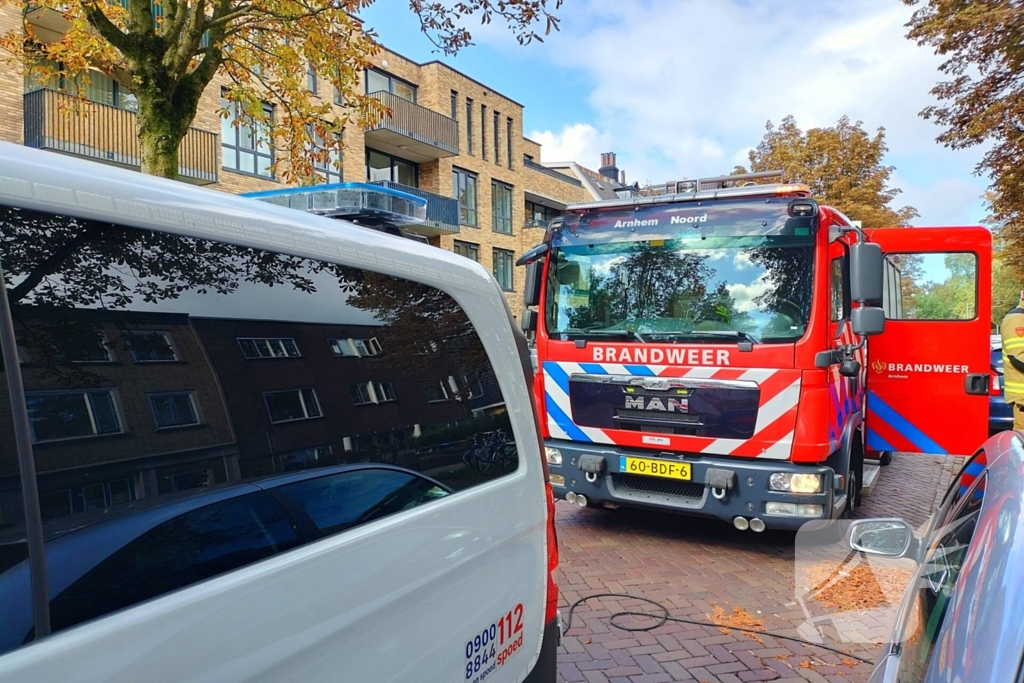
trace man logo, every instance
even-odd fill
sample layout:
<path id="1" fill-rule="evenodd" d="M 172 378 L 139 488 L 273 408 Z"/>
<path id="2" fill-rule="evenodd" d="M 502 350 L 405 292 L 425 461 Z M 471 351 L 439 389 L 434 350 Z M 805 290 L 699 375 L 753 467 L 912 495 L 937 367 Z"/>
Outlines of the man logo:
<path id="1" fill-rule="evenodd" d="M 886 363 L 881 360 L 877 360 L 872 363 L 872 367 L 876 373 L 882 373 L 886 368 Z"/>

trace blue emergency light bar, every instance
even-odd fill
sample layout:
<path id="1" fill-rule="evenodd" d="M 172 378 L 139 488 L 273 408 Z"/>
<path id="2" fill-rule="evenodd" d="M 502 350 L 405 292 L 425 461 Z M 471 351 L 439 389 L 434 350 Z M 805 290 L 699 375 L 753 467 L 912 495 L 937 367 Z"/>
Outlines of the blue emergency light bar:
<path id="1" fill-rule="evenodd" d="M 240 194 L 241 196 L 329 217 L 349 220 L 371 227 L 391 227 L 422 224 L 426 221 L 426 200 L 417 196 L 382 186 L 365 183 L 344 182 L 296 188 Z"/>

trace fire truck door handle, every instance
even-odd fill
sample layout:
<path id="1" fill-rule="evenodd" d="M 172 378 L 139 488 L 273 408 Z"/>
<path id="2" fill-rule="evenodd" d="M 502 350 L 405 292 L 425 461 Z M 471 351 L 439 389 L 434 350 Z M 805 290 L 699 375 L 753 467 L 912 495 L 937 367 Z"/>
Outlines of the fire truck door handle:
<path id="1" fill-rule="evenodd" d="M 965 386 L 965 390 L 968 395 L 988 395 L 989 391 L 989 384 L 990 378 L 988 374 L 980 373 L 974 373 L 966 375 Z"/>

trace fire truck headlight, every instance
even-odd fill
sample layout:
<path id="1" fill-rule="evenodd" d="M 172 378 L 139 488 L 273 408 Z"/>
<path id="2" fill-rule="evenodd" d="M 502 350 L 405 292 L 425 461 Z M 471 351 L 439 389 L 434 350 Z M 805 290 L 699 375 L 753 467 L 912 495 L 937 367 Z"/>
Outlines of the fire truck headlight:
<path id="1" fill-rule="evenodd" d="M 822 478 L 820 474 L 780 472 L 771 474 L 769 478 L 769 486 L 771 490 L 784 492 L 805 494 L 818 493 L 822 492 Z"/>
<path id="2" fill-rule="evenodd" d="M 562 454 L 557 448 L 545 447 L 546 454 L 546 458 L 549 465 L 554 465 L 558 466 L 562 465 Z"/>

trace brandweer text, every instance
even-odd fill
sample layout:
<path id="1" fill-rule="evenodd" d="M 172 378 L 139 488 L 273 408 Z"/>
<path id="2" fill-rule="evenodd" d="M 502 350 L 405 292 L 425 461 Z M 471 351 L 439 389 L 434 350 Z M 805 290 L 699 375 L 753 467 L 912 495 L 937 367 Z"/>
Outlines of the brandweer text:
<path id="1" fill-rule="evenodd" d="M 592 349 L 592 361 L 597 362 L 622 363 L 640 363 L 684 365 L 730 365 L 730 350 L 723 349 L 671 348 L 667 349 L 651 348 L 625 348 L 603 347 L 594 345 Z"/>

